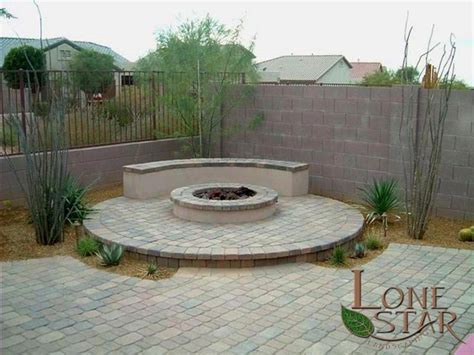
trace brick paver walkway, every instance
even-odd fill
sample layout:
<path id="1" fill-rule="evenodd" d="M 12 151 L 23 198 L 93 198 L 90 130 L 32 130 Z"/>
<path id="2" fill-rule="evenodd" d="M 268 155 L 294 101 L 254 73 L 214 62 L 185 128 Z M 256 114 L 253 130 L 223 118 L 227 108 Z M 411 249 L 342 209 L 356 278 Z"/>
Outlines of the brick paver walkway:
<path id="1" fill-rule="evenodd" d="M 248 269 L 181 269 L 170 280 L 150 281 L 120 276 L 90 268 L 69 256 L 33 260 L 1 263 L 2 306 L 1 311 L 1 346 L 4 354 L 42 354 L 57 352 L 68 354 L 86 352 L 95 354 L 115 352 L 130 354 L 142 352 L 156 354 L 169 351 L 179 354 L 193 352 L 207 354 L 220 352 L 241 354 L 251 352 L 261 353 L 370 354 L 376 351 L 371 341 L 353 336 L 344 327 L 339 316 L 341 303 L 348 306 L 352 301 L 353 276 L 350 270 L 338 270 L 320 267 L 310 264 L 294 264 Z M 442 302 L 459 315 L 454 330 L 462 337 L 473 331 L 474 318 L 473 251 L 392 244 L 382 255 L 364 266 L 363 281 L 364 301 L 374 302 L 385 288 L 396 285 L 402 287 L 436 285 L 446 287 Z M 458 343 L 448 334 L 423 336 L 407 349 L 388 349 L 384 353 L 448 354 Z"/>

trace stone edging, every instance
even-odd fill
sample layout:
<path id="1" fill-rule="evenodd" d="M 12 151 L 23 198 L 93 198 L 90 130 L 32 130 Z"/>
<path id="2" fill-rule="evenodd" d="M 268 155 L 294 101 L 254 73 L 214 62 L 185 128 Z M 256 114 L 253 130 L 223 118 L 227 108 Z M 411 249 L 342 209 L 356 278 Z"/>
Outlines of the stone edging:
<path id="1" fill-rule="evenodd" d="M 184 207 L 201 210 L 216 211 L 232 211 L 251 210 L 260 208 L 274 204 L 278 201 L 278 193 L 272 189 L 266 187 L 248 184 L 224 183 L 210 183 L 208 184 L 203 184 L 193 185 L 175 189 L 171 192 L 170 199 L 173 203 Z M 229 187 L 236 188 L 244 186 L 256 192 L 255 196 L 240 200 L 222 201 L 207 200 L 196 197 L 193 194 L 195 191 L 214 187 Z"/>

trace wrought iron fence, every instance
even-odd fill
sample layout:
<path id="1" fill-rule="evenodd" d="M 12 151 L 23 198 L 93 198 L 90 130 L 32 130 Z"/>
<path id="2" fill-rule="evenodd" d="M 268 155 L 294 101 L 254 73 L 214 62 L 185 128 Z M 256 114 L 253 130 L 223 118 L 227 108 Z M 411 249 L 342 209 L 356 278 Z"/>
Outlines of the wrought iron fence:
<path id="1" fill-rule="evenodd" d="M 176 115 L 174 110 L 170 109 L 170 104 L 179 102 L 179 97 L 170 97 L 168 89 L 179 83 L 189 86 L 189 90 L 179 90 L 179 95 L 195 95 L 195 82 L 189 78 L 189 73 L 176 73 L 133 71 L 102 71 L 90 72 L 68 71 L 53 71 L 35 72 L 21 70 L 17 71 L 0 71 L 0 135 L 2 154 L 21 154 L 20 137 L 13 120 L 21 123 L 24 133 L 29 120 L 46 120 L 52 100 L 59 100 L 64 106 L 64 118 L 70 147 L 75 148 L 193 135 L 192 128 Z M 246 78 L 240 73 L 201 73 L 201 78 L 205 78 L 208 83 L 224 79 L 228 82 L 235 84 L 244 83 Z"/>

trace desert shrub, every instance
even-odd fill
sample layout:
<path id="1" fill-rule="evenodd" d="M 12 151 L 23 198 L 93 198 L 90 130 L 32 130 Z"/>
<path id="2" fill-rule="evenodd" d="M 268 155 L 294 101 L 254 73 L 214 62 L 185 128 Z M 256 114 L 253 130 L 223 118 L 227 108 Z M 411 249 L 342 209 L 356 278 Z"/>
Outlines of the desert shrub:
<path id="1" fill-rule="evenodd" d="M 9 159 L 12 169 L 25 195 L 33 226 L 34 226 L 37 243 L 43 245 L 51 245 L 64 240 L 64 225 L 67 223 L 64 212 L 67 171 L 67 157 L 68 153 L 64 120 L 64 106 L 59 98 L 54 98 L 48 118 L 48 125 L 43 124 L 42 120 L 35 119 L 34 115 L 26 115 L 27 120 L 24 131 L 21 125 L 21 121 L 13 117 L 10 122 L 19 134 L 19 145 L 24 155 L 25 164 L 24 171 L 25 179 L 21 178 L 18 170 Z"/>
<path id="2" fill-rule="evenodd" d="M 100 246 L 100 243 L 95 239 L 90 236 L 87 236 L 81 239 L 80 239 L 76 247 L 76 250 L 79 255 L 84 257 L 89 256 L 95 255 L 99 250 Z"/>
<path id="3" fill-rule="evenodd" d="M 14 147 L 18 145 L 19 140 L 18 131 L 16 127 L 12 125 L 7 121 L 3 121 L 6 122 L 2 125 L 0 125 L 0 141 L 2 146 L 5 147 Z"/>
<path id="4" fill-rule="evenodd" d="M 123 248 L 121 245 L 115 244 L 108 245 L 104 244 L 98 251 L 96 254 L 100 260 L 103 266 L 115 266 L 119 264 L 123 256 Z"/>
<path id="5" fill-rule="evenodd" d="M 474 241 L 474 226 L 471 226 L 473 227 L 461 229 L 459 232 L 459 239 L 464 242 L 469 241 Z"/>
<path id="6" fill-rule="evenodd" d="M 374 234 L 371 233 L 366 237 L 365 244 L 368 250 L 376 250 L 381 248 L 382 247 L 382 243 L 379 237 L 378 237 Z"/>
<path id="7" fill-rule="evenodd" d="M 35 115 L 42 117 L 47 117 L 50 112 L 51 106 L 50 108 L 51 103 L 45 100 L 43 101 L 34 101 L 32 104 L 32 110 Z"/>
<path id="8" fill-rule="evenodd" d="M 64 212 L 67 223 L 73 224 L 74 222 L 78 222 L 82 223 L 94 210 L 84 201 L 84 197 L 89 188 L 80 186 L 77 182 L 73 177 L 69 175 L 66 180 L 65 189 L 65 195 Z"/>
<path id="9" fill-rule="evenodd" d="M 153 263 L 148 263 L 146 269 L 146 274 L 147 276 L 151 276 L 155 275 L 158 269 L 157 265 Z"/>
<path id="10" fill-rule="evenodd" d="M 125 103 L 121 103 L 114 101 L 105 101 L 101 106 L 99 110 L 100 116 L 105 119 L 115 121 L 120 127 L 124 127 L 133 122 L 133 113 L 129 107 Z"/>
<path id="11" fill-rule="evenodd" d="M 330 257 L 330 261 L 332 265 L 338 266 L 345 265 L 347 257 L 345 249 L 341 246 L 336 246 L 333 250 L 333 251 Z"/>
<path id="12" fill-rule="evenodd" d="M 364 243 L 359 243 L 361 242 L 357 243 L 356 243 L 354 247 L 354 256 L 358 258 L 361 258 L 365 256 L 366 247 L 365 247 Z"/>

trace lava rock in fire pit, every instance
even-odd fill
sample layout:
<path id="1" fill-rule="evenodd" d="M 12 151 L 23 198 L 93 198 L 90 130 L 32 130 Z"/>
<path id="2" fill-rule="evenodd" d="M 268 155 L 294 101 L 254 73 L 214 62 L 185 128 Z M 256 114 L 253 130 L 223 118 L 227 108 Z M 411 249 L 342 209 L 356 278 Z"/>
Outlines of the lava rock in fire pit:
<path id="1" fill-rule="evenodd" d="M 250 197 L 255 196 L 256 192 L 244 186 L 236 188 L 214 188 L 203 190 L 198 191 L 193 194 L 196 197 L 204 199 L 213 200 L 234 200 L 245 199 Z"/>

